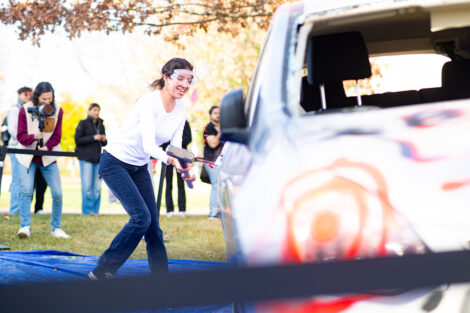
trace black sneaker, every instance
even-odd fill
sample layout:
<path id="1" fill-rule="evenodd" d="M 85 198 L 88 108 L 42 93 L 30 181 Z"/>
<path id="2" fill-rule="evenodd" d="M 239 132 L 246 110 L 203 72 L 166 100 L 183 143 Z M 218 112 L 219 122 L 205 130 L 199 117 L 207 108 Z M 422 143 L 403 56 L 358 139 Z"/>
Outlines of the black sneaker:
<path id="1" fill-rule="evenodd" d="M 96 274 L 92 271 L 91 270 L 88 274 L 89 279 L 95 281 L 104 280 L 108 280 L 112 278 L 114 276 L 109 272 L 105 272 L 100 275 L 98 274 Z"/>

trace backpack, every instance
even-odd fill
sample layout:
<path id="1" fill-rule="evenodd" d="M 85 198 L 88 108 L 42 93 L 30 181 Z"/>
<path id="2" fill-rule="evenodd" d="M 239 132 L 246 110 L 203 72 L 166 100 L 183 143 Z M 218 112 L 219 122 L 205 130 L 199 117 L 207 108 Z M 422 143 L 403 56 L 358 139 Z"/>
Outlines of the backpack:
<path id="1" fill-rule="evenodd" d="M 8 131 L 8 123 L 7 116 L 6 116 L 3 121 L 1 125 L 1 141 L 2 141 L 4 146 L 7 146 L 9 141 L 11 137 L 10 133 Z"/>

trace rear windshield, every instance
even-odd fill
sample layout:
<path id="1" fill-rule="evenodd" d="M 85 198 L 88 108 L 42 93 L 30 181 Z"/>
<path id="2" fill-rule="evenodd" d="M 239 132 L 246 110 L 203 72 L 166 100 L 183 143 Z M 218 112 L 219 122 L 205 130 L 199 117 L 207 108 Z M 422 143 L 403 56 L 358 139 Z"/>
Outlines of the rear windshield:
<path id="1" fill-rule="evenodd" d="M 408 55 L 385 56 L 377 57 L 369 57 L 372 69 L 372 77 L 360 80 L 360 94 L 366 95 L 389 92 L 396 92 L 408 90 L 418 90 L 426 88 L 430 88 L 441 87 L 441 72 L 443 64 L 451 60 L 449 58 L 441 55 L 433 54 L 412 54 Z M 357 95 L 355 81 L 344 81 L 345 92 L 348 97 L 352 97 Z"/>

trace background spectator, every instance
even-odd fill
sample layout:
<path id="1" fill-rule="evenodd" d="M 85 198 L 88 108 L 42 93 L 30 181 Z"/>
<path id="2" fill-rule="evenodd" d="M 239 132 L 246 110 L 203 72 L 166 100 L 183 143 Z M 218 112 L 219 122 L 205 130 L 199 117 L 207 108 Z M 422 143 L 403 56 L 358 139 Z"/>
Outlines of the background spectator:
<path id="1" fill-rule="evenodd" d="M 21 107 L 26 103 L 30 101 L 32 93 L 32 88 L 28 87 L 23 87 L 17 90 L 18 98 L 17 103 L 10 107 L 7 117 L 8 131 L 10 138 L 8 142 L 8 148 L 18 148 L 19 144 L 17 139 L 18 119 L 19 112 Z M 12 179 L 10 187 L 11 196 L 10 201 L 10 205 L 9 214 L 19 214 L 19 209 L 20 183 L 19 168 L 20 164 L 19 163 L 16 155 L 10 153 Z"/>
<path id="2" fill-rule="evenodd" d="M 47 183 L 44 178 L 40 170 L 36 170 L 35 176 L 34 187 L 36 194 L 35 204 L 34 209 L 34 213 L 37 214 L 47 214 L 43 209 L 44 200 L 45 194 L 47 187 Z"/>
<path id="3" fill-rule="evenodd" d="M 220 126 L 220 110 L 218 106 L 212 106 L 209 111 L 210 121 L 205 127 L 203 135 L 204 149 L 204 159 L 215 162 L 223 147 L 223 143 L 220 139 L 221 135 Z M 216 219 L 219 214 L 219 206 L 217 194 L 218 167 L 211 168 L 208 164 L 204 163 L 204 166 L 209 175 L 210 180 L 212 185 L 210 199 L 210 206 L 209 219 Z"/>
<path id="4" fill-rule="evenodd" d="M 100 205 L 101 195 L 101 179 L 98 173 L 100 157 L 102 151 L 102 147 L 106 146 L 107 142 L 103 120 L 99 117 L 100 107 L 97 103 L 93 103 L 89 106 L 88 113 L 88 117 L 80 121 L 76 129 L 75 134 L 76 152 L 80 154 L 78 156 L 80 167 L 82 199 L 82 214 L 98 214 Z"/>
<path id="5" fill-rule="evenodd" d="M 62 121 L 63 111 L 58 104 L 55 103 L 54 90 L 51 84 L 47 82 L 41 82 L 35 87 L 32 97 L 32 101 L 23 105 L 19 112 L 17 137 L 19 144 L 19 148 L 45 151 L 49 150 L 60 151 L 60 142 L 62 134 Z M 21 181 L 19 206 L 20 210 L 21 227 L 17 233 L 20 238 L 30 238 L 31 211 L 31 200 L 33 192 L 34 180 L 36 169 L 40 170 L 50 188 L 52 196 L 52 201 L 51 234 L 57 238 L 70 238 L 60 227 L 62 212 L 62 192 L 60 174 L 56 161 L 58 157 L 54 156 L 36 156 L 24 154 L 18 154 L 17 157 L 20 164 L 19 171 Z M 34 109 L 39 106 L 50 113 L 49 117 L 45 117 L 33 114 Z"/>
<path id="6" fill-rule="evenodd" d="M 174 167 L 171 165 L 167 165 L 165 176 L 166 183 L 165 202 L 166 200 L 167 217 L 171 217 L 175 215 L 172 194 L 172 187 Z M 178 197 L 178 210 L 179 208 L 178 216 L 185 217 L 186 206 L 186 202 L 185 189 L 184 182 L 180 175 L 176 175 L 177 179 Z M 183 133 L 182 144 L 182 148 L 187 149 L 187 147 L 192 140 L 191 129 L 188 121 L 185 121 Z"/>

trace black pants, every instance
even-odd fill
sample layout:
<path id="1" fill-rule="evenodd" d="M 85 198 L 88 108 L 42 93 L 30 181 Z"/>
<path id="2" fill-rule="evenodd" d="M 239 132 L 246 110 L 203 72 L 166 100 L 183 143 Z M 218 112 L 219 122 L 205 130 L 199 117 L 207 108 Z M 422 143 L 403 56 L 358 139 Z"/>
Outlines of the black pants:
<path id="1" fill-rule="evenodd" d="M 174 212 L 174 206 L 172 196 L 172 187 L 174 167 L 171 165 L 167 165 L 165 178 L 166 180 L 166 189 L 165 196 L 167 212 Z M 177 173 L 178 200 L 178 204 L 179 212 L 186 212 L 186 204 L 185 189 L 184 182 L 179 173 Z"/>
<path id="2" fill-rule="evenodd" d="M 48 185 L 47 184 L 44 178 L 39 169 L 37 169 L 35 175 L 35 179 L 34 186 L 36 194 L 36 200 L 34 208 L 34 213 L 37 213 L 38 211 L 43 210 L 44 196 Z"/>
<path id="3" fill-rule="evenodd" d="M 153 274 L 163 272 L 168 273 L 168 259 L 163 240 L 163 233 L 159 225 L 159 221 L 155 196 L 151 178 L 148 171 L 147 165 L 139 166 L 130 165 L 119 160 L 106 151 L 101 155 L 100 162 L 99 173 L 114 195 L 118 198 L 124 209 L 129 214 L 130 219 L 112 241 L 108 249 L 103 253 L 98 262 L 97 268 L 92 272 L 102 278 L 106 272 L 113 274 L 122 266 L 144 237 L 146 244 L 149 265 Z"/>

